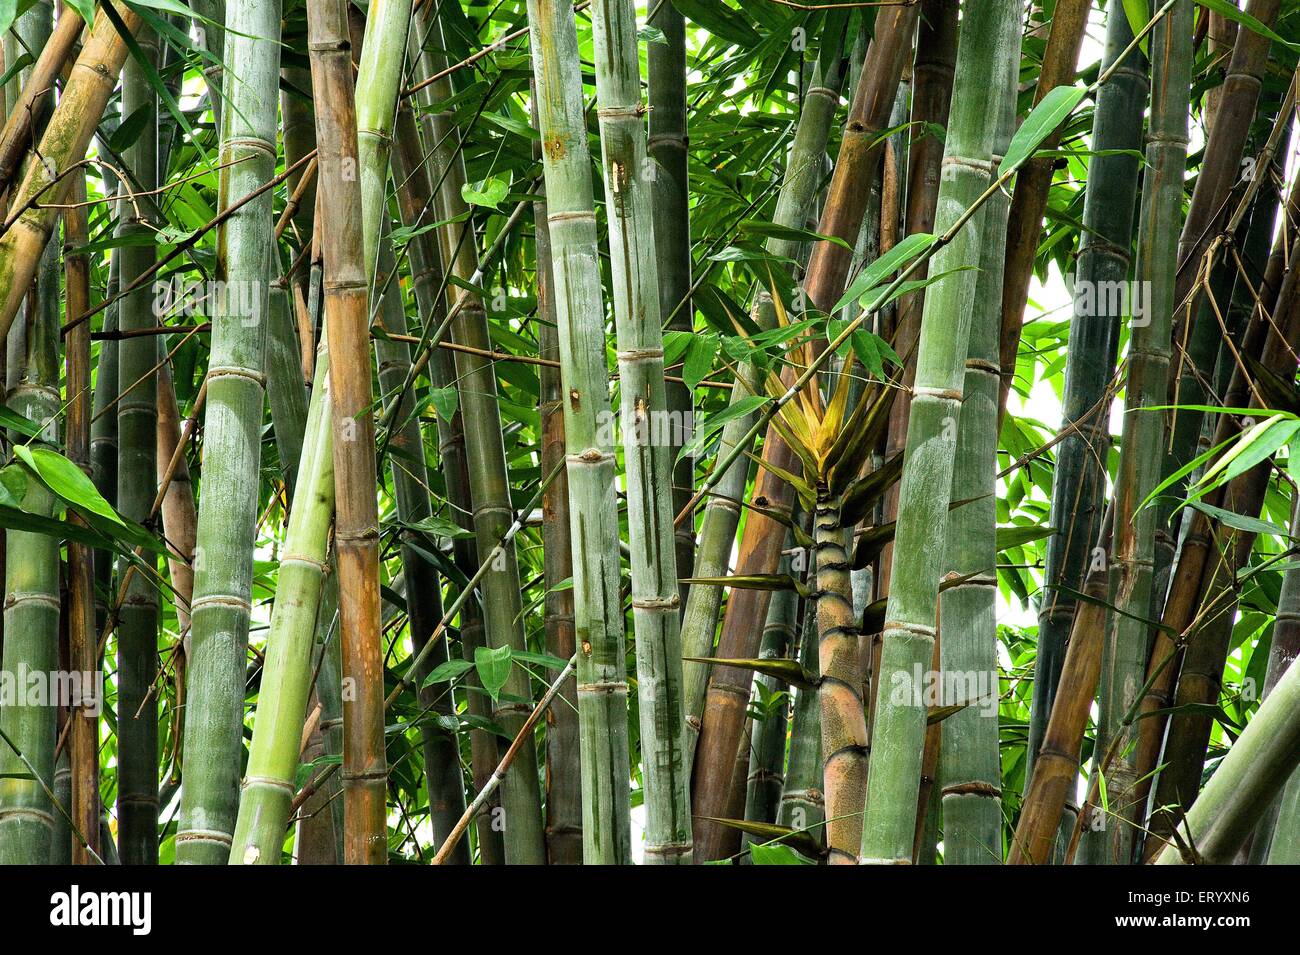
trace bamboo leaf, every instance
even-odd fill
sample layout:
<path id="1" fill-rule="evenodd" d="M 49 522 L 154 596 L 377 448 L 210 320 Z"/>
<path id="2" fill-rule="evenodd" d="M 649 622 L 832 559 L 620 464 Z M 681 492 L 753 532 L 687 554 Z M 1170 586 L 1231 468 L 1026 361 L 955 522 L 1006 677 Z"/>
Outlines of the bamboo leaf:
<path id="1" fill-rule="evenodd" d="M 421 685 L 426 686 L 442 682 L 450 682 L 470 670 L 475 668 L 475 664 L 462 659 L 450 659 L 438 665 L 425 679 Z"/>
<path id="2" fill-rule="evenodd" d="M 825 854 L 820 842 L 806 830 L 796 829 L 769 823 L 745 820 L 710 817 L 700 817 L 769 841 L 786 845 L 811 858 L 818 859 Z"/>
<path id="3" fill-rule="evenodd" d="M 737 659 L 684 657 L 684 661 L 713 666 L 728 666 L 740 669 L 747 669 L 779 680 L 788 685 L 805 690 L 815 690 L 820 681 L 816 674 L 811 673 L 794 660 L 777 658 L 755 658 Z"/>
<path id="4" fill-rule="evenodd" d="M 1059 86 L 1049 91 L 1033 109 L 1013 137 L 998 170 L 998 175 L 1003 175 L 1029 158 L 1041 143 L 1050 137 L 1083 98 L 1086 93 L 1085 88 L 1070 86 Z"/>
<path id="5" fill-rule="evenodd" d="M 480 646 L 475 649 L 474 665 L 483 688 L 495 701 L 508 681 L 510 676 L 512 651 L 508 645 L 495 648 Z"/>
<path id="6" fill-rule="evenodd" d="M 79 467 L 62 455 L 45 448 L 31 448 L 25 445 L 14 445 L 15 455 L 31 468 L 54 493 L 70 503 L 100 516 L 111 522 L 124 527 L 123 521 L 113 508 L 100 494 L 92 482 Z"/>
<path id="7" fill-rule="evenodd" d="M 864 268 L 831 311 L 835 312 L 858 300 L 866 291 L 882 284 L 885 279 L 903 267 L 912 259 L 925 253 L 936 241 L 936 236 L 926 233 L 914 233 L 903 239 L 886 253 Z"/>

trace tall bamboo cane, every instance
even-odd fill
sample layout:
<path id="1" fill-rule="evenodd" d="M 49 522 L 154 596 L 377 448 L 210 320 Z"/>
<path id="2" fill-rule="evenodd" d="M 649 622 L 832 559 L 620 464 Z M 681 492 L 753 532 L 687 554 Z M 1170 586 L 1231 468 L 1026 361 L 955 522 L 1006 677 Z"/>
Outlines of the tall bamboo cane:
<path id="1" fill-rule="evenodd" d="M 238 807 L 243 718 L 244 676 L 253 571 L 252 548 L 257 519 L 269 288 L 266 277 L 273 256 L 272 194 L 269 190 L 243 206 L 218 227 L 218 246 L 224 249 L 225 302 L 218 301 L 214 316 L 204 429 L 203 492 L 199 502 L 191 641 L 185 727 L 187 759 L 176 858 L 181 863 L 222 864 L 228 860 Z M 231 0 L 227 5 L 227 57 L 240 67 L 225 73 L 225 96 L 231 107 L 222 112 L 222 161 L 239 163 L 222 169 L 219 188 L 222 207 L 269 181 L 274 171 L 278 93 L 280 4 L 255 0 Z"/>
<path id="2" fill-rule="evenodd" d="M 570 501 L 569 513 L 573 546 L 574 617 L 580 648 L 577 659 L 582 783 L 584 861 L 589 864 L 630 862 L 628 783 L 630 774 L 626 732 L 626 686 L 622 611 L 619 590 L 617 505 L 614 499 L 615 463 L 609 428 L 600 426 L 609 416 L 604 317 L 585 117 L 578 60 L 576 28 L 569 6 L 561 0 L 533 0 L 529 3 L 539 126 L 541 136 L 564 394 L 565 438 Z"/>
<path id="3" fill-rule="evenodd" d="M 559 689 L 563 705 L 548 710 L 546 740 L 546 837 L 549 864 L 580 864 L 582 860 L 582 812 L 579 720 L 576 676 L 571 676 Z M 539 357 L 556 362 L 540 369 L 539 411 L 542 444 L 541 463 L 543 475 L 565 465 L 567 452 L 564 419 L 564 384 L 560 366 L 559 306 L 555 297 L 554 257 L 544 185 L 534 206 L 535 272 L 537 283 Z M 569 484 L 566 466 L 543 495 L 543 573 L 545 586 L 544 619 L 547 652 L 560 659 L 573 658 L 576 652 L 576 625 L 573 589 L 563 585 L 574 575 Z M 532 125 L 540 129 L 537 84 L 532 85 Z M 544 162 L 540 140 L 533 147 L 534 160 Z"/>
<path id="4" fill-rule="evenodd" d="M 816 838 L 823 838 L 821 828 L 825 815 L 821 773 L 822 763 L 820 747 L 819 707 L 816 691 L 799 688 L 796 693 L 791 722 L 787 762 L 777 818 L 779 824 L 808 832 Z M 817 634 L 815 613 L 810 608 L 804 612 L 798 657 L 801 666 L 810 672 L 817 672 Z"/>
<path id="5" fill-rule="evenodd" d="M 99 8 L 91 34 L 74 66 L 37 149 L 43 161 L 27 164 L 21 183 L 11 197 L 8 214 L 16 219 L 0 239 L 0 339 L 5 338 L 39 266 L 40 258 L 58 219 L 57 203 L 63 202 L 73 181 L 66 174 L 70 165 L 81 161 L 102 117 L 128 50 L 113 18 L 131 35 L 138 31 L 142 19 L 128 7 L 110 0 Z"/>
<path id="6" fill-rule="evenodd" d="M 916 686 L 896 699 L 897 684 L 910 685 L 931 660 L 944 536 L 933 531 L 946 521 L 951 489 L 957 415 L 963 395 L 962 380 L 969 338 L 975 273 L 964 271 L 947 277 L 927 291 L 920 335 L 915 386 L 913 390 L 883 640 L 872 745 L 872 771 L 869 781 L 861 851 L 863 863 L 884 863 L 911 860 L 926 712 Z M 962 25 L 954 88 L 965 93 L 952 104 L 935 226 L 946 231 L 987 187 L 992 177 L 992 156 L 1003 100 L 1014 93 L 999 82 L 989 82 L 998 64 L 1017 57 L 1021 4 L 999 0 L 967 8 Z M 932 272 L 978 263 L 981 216 L 977 213 L 963 231 L 933 257 Z"/>
<path id="7" fill-rule="evenodd" d="M 673 518 L 671 421 L 665 391 L 662 341 L 648 171 L 654 167 L 646 154 L 646 131 L 642 115 L 635 5 L 628 0 L 597 0 L 593 22 L 598 103 L 620 375 L 621 417 L 627 485 L 633 616 L 637 648 L 638 706 L 647 817 L 645 857 L 649 862 L 667 864 L 690 863 L 692 846 L 688 765 L 682 704 L 681 651 Z"/>
<path id="8" fill-rule="evenodd" d="M 118 784 L 119 851 L 124 864 L 156 864 L 158 848 L 158 809 L 157 702 L 152 690 L 158 670 L 158 597 L 152 581 L 133 573 L 118 615 Z M 117 505 L 124 517 L 141 523 L 149 518 L 155 494 L 157 406 L 157 339 L 151 336 L 124 338 L 118 347 L 119 380 L 132 390 L 121 395 L 116 408 L 119 443 Z M 159 180 L 157 101 L 142 64 L 133 59 L 124 66 L 122 104 L 124 119 L 144 110 L 148 116 L 141 133 L 123 157 L 140 189 L 153 189 Z M 155 295 L 145 285 L 123 297 L 118 316 L 123 333 L 157 325 Z M 125 242 L 121 250 L 121 281 L 131 284 L 155 262 L 155 247 L 151 242 Z M 124 239 L 152 236 L 152 231 L 138 216 L 136 203 L 119 199 L 119 236 Z M 158 62 L 157 36 L 150 30 L 143 30 L 137 42 L 151 70 Z M 119 580 L 129 564 L 119 563 Z"/>
<path id="9" fill-rule="evenodd" d="M 1108 403 L 1102 401 L 1114 369 L 1121 315 L 1108 312 L 1113 300 L 1092 293 L 1128 280 L 1138 171 L 1137 157 L 1113 151 L 1140 148 L 1147 81 L 1143 58 L 1136 51 L 1098 90 L 1093 131 L 1093 147 L 1099 154 L 1090 162 L 1074 287 L 1089 296 L 1076 295 L 1065 374 L 1062 425 L 1069 430 L 1057 448 L 1053 478 L 1051 527 L 1056 528 L 1047 543 L 1044 592 L 1039 611 L 1039 631 L 1028 743 L 1028 779 L 1051 712 L 1066 650 L 1066 640 L 1079 604 L 1071 592 L 1081 590 L 1103 507 L 1105 484 L 1100 468 L 1109 442 Z M 1121 2 L 1114 0 L 1108 6 L 1104 69 L 1109 69 L 1132 40 L 1133 33 Z"/>
<path id="10" fill-rule="evenodd" d="M 59 669 L 59 541 L 47 535 L 10 530 L 6 534 L 3 670 L 20 691 L 0 709 L 0 726 L 9 742 L 0 744 L 0 864 L 48 863 L 55 831 L 55 811 L 46 792 L 54 786 L 57 707 L 54 700 L 26 697 L 31 679 L 47 680 Z M 9 365 L 10 386 L 8 400 L 12 409 L 43 426 L 37 446 L 50 448 L 58 445 L 59 380 L 57 243 L 36 251 L 43 267 L 27 298 L 24 335 L 11 338 Z M 28 49 L 39 51 L 51 36 L 52 4 L 38 3 L 24 13 L 15 24 L 15 32 Z M 34 514 L 51 515 L 57 499 L 36 475 L 28 472 L 21 506 Z"/>
<path id="11" fill-rule="evenodd" d="M 789 710 L 787 697 L 776 677 L 763 675 L 755 679 L 755 688 L 763 687 L 757 702 L 762 703 L 765 697 L 780 694 L 761 719 L 754 719 L 750 744 L 745 813 L 745 820 L 766 823 L 775 822 L 784 782 L 785 755 Z M 799 596 L 792 589 L 775 594 L 771 602 L 760 648 L 760 659 L 785 659 L 792 648 L 797 651 L 796 641 L 799 605 Z M 787 556 L 783 561 L 783 570 L 789 572 L 791 560 Z"/>
<path id="12" fill-rule="evenodd" d="M 1002 826 L 996 606 L 996 468 L 998 441 L 999 346 L 1002 314 L 997 302 L 1003 283 L 1009 208 L 1014 204 L 1001 192 L 990 199 L 985 208 L 979 274 L 977 278 L 953 471 L 952 499 L 970 501 L 949 513 L 946 546 L 949 572 L 970 577 L 946 591 L 940 600 L 940 657 L 945 686 L 960 688 L 961 698 L 943 700 L 946 705 L 969 704 L 943 721 L 939 773 L 941 787 L 945 864 L 996 864 L 1002 861 Z M 1007 150 L 1015 123 L 1015 98 L 1004 95 L 996 106 L 1000 111 L 992 158 L 996 165 Z M 1014 89 L 1019 68 L 1015 57 L 998 66 L 993 81 L 1003 89 Z"/>
<path id="13" fill-rule="evenodd" d="M 1144 186 L 1138 244 L 1138 277 L 1148 291 L 1145 312 L 1134 319 L 1126 381 L 1125 417 L 1116 490 L 1115 538 L 1112 562 L 1112 590 L 1115 609 L 1108 626 L 1099 695 L 1100 713 L 1096 751 L 1104 754 L 1119 736 L 1136 738 L 1136 726 L 1123 722 L 1145 677 L 1154 547 L 1155 510 L 1141 506 L 1159 479 L 1164 416 L 1144 409 L 1165 403 L 1170 354 L 1178 224 L 1181 216 L 1187 142 L 1188 102 L 1191 79 L 1191 43 L 1193 13 L 1190 2 L 1179 1 L 1151 33 L 1152 115 L 1147 138 L 1148 178 Z M 1136 768 L 1133 747 L 1123 743 L 1105 781 L 1113 818 L 1090 838 L 1090 857 L 1121 865 L 1130 862 L 1134 841 Z"/>
<path id="14" fill-rule="evenodd" d="M 309 407 L 297 487 L 283 549 L 252 740 L 229 861 L 233 864 L 278 864 L 292 801 L 312 665 L 312 641 L 324 579 L 328 569 L 328 534 L 334 511 L 333 431 L 330 426 L 331 402 L 319 397 Z M 329 394 L 329 353 L 323 346 L 318 353 L 313 394 Z"/>
<path id="15" fill-rule="evenodd" d="M 98 682 L 82 689 L 82 707 L 69 700 L 71 725 L 69 743 L 72 778 L 71 818 L 74 825 L 88 843 L 73 839 L 71 862 L 85 866 L 100 851 L 99 822 L 98 710 L 97 706 Z M 73 672 L 97 681 L 101 678 L 94 614 L 94 553 L 84 543 L 67 542 L 69 665 Z M 65 375 L 67 403 L 66 438 L 67 456 L 83 470 L 90 474 L 91 406 L 91 368 L 90 327 L 84 324 L 69 333 L 66 340 Z M 76 314 L 90 307 L 90 257 L 80 250 L 89 243 L 86 210 L 82 208 L 66 211 L 64 221 L 65 299 L 67 312 Z M 84 174 L 71 193 L 74 204 L 86 198 Z"/>
<path id="16" fill-rule="evenodd" d="M 332 406 L 336 507 L 336 555 L 339 584 L 340 636 L 346 689 L 343 695 L 344 746 L 342 775 L 345 809 L 344 861 L 351 864 L 386 864 L 387 858 L 386 779 L 376 497 L 374 423 L 370 408 L 372 399 L 362 189 L 357 179 L 357 111 L 353 92 L 346 4 L 335 0 L 321 0 L 308 5 L 308 27 L 317 122 L 320 213 L 332 226 L 322 233 L 326 329 L 335 357 L 328 366 Z"/>
<path id="17" fill-rule="evenodd" d="M 661 30 L 664 38 L 646 44 L 649 118 L 648 156 L 654 164 L 651 192 L 660 312 L 666 331 L 692 332 L 693 312 L 689 295 L 692 279 L 689 203 L 687 120 L 687 76 L 685 18 L 671 2 L 653 3 L 647 26 Z M 677 424 L 668 434 L 673 460 L 674 514 L 690 499 L 693 477 L 693 460 L 677 457 L 685 436 L 692 432 L 693 398 L 685 383 L 668 382 L 666 392 L 670 420 Z M 683 522 L 675 530 L 676 558 L 678 577 L 690 576 L 694 561 L 695 539 L 693 522 Z M 679 595 L 684 609 L 689 587 L 681 585 Z"/>

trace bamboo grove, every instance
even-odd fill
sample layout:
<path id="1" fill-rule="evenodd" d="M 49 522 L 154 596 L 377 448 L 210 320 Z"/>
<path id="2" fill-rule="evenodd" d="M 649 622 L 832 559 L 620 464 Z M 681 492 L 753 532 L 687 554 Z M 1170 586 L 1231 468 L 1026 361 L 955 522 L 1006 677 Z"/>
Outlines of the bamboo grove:
<path id="1" fill-rule="evenodd" d="M 883 4 L 705 0 L 20 0 L 0 6 L 0 568 L 0 861 L 11 864 L 1268 864 L 1300 862 L 1300 200 L 1300 0 L 902 0 Z"/>

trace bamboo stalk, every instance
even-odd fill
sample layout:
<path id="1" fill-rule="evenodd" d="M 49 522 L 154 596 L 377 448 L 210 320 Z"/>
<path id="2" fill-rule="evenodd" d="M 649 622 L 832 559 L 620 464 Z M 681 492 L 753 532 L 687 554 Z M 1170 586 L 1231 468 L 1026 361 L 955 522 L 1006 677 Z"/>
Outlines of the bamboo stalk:
<path id="1" fill-rule="evenodd" d="M 1081 591 L 1104 505 L 1105 478 L 1100 469 L 1110 442 L 1106 413 L 1110 403 L 1102 401 L 1114 371 L 1121 315 L 1108 313 L 1096 291 L 1128 280 L 1139 160 L 1119 153 L 1096 156 L 1090 164 L 1075 285 L 1090 297 L 1077 296 L 1071 319 L 1071 347 L 1067 353 L 1061 430 L 1070 429 L 1057 448 L 1053 478 L 1051 527 L 1057 528 L 1047 542 L 1044 592 L 1039 613 L 1039 633 L 1029 731 L 1027 775 L 1029 779 L 1051 712 L 1078 603 L 1070 591 Z M 1098 91 L 1092 145 L 1097 152 L 1140 148 L 1147 81 L 1144 58 L 1121 65 Z M 1121 3 L 1114 1 L 1108 6 L 1106 48 L 1102 69 L 1109 69 L 1132 40 L 1133 33 Z"/>
<path id="2" fill-rule="evenodd" d="M 378 575 L 378 529 L 374 482 L 376 465 L 369 352 L 367 271 L 365 262 L 362 184 L 356 178 L 358 113 L 353 93 L 346 4 L 337 0 L 321 0 L 308 5 L 308 26 L 317 126 L 320 214 L 332 227 L 322 231 L 323 281 L 326 329 L 335 357 L 329 364 L 336 502 L 335 532 L 344 692 L 343 794 L 345 807 L 344 862 L 350 864 L 387 864 L 386 767 L 383 712 L 383 682 Z"/>
<path id="3" fill-rule="evenodd" d="M 88 839 L 86 845 L 74 838 L 71 847 L 71 862 L 83 866 L 100 853 L 99 820 L 98 710 L 96 705 L 99 687 L 97 682 L 82 690 L 83 707 L 70 700 L 71 817 L 73 826 Z M 94 617 L 94 553 L 88 546 L 70 540 L 67 544 L 69 665 L 72 671 L 97 681 L 101 678 Z M 67 335 L 65 358 L 66 418 L 66 455 L 85 472 L 90 474 L 91 408 L 91 356 L 89 326 L 84 326 Z M 64 246 L 66 311 L 82 311 L 90 304 L 90 266 L 87 254 L 75 251 L 89 242 L 85 209 L 73 209 L 64 216 Z M 74 202 L 86 198 L 84 173 L 71 194 Z"/>
<path id="4" fill-rule="evenodd" d="M 1151 33 L 1152 115 L 1147 137 L 1148 178 L 1144 186 L 1138 237 L 1137 277 L 1149 291 L 1144 323 L 1134 322 L 1125 385 L 1125 415 L 1115 501 L 1115 536 L 1111 568 L 1114 609 L 1108 626 L 1099 694 L 1100 717 L 1095 752 L 1104 754 L 1117 740 L 1136 741 L 1137 727 L 1125 721 L 1146 672 L 1154 550 L 1155 510 L 1141 506 L 1159 480 L 1164 415 L 1144 410 L 1165 403 L 1171 343 L 1177 228 L 1181 211 L 1187 144 L 1188 101 L 1191 79 L 1191 39 L 1193 23 L 1191 4 L 1180 0 Z M 1121 741 L 1118 758 L 1112 762 L 1105 781 L 1112 817 L 1102 829 L 1089 829 L 1087 858 L 1127 865 L 1132 855 L 1139 807 L 1134 803 L 1137 774 L 1135 747 Z"/>
<path id="5" fill-rule="evenodd" d="M 1176 843 L 1168 845 L 1156 860 L 1158 864 L 1222 864 L 1230 862 L 1270 801 L 1278 795 L 1295 769 L 1295 754 L 1300 745 L 1300 668 L 1292 666 L 1276 685 L 1224 759 L 1175 831 Z"/>
<path id="6" fill-rule="evenodd" d="M 204 491 L 199 502 L 185 735 L 187 754 L 200 757 L 186 761 L 176 859 L 181 863 L 223 864 L 228 860 L 238 810 L 243 719 L 244 677 L 253 571 L 252 541 L 257 519 L 269 286 L 265 278 L 273 244 L 272 193 L 268 190 L 242 206 L 218 227 L 218 247 L 225 249 L 223 280 L 230 291 L 215 311 L 207 380 L 202 481 Z M 279 5 L 258 0 L 231 0 L 226 9 L 227 58 L 240 67 L 225 74 L 225 96 L 232 108 L 222 111 L 221 160 L 240 162 L 222 169 L 219 188 L 222 209 L 271 179 L 275 167 L 279 60 Z"/>
<path id="7" fill-rule="evenodd" d="M 230 855 L 230 864 L 279 864 L 290 812 L 311 675 L 313 640 L 323 584 L 329 568 L 328 534 L 334 511 L 333 429 L 329 426 L 332 410 L 330 401 L 321 398 L 310 403 L 299 475 L 282 554 L 253 733 Z M 318 355 L 313 393 L 329 394 L 329 352 L 323 345 Z"/>
<path id="8" fill-rule="evenodd" d="M 792 716 L 786 771 L 778 809 L 777 822 L 781 825 L 808 832 L 818 839 L 823 838 L 822 827 L 825 816 L 825 804 L 821 786 L 820 713 L 816 691 L 799 688 L 796 692 Z M 817 672 L 817 643 L 816 615 L 810 607 L 804 611 L 798 656 L 801 667 L 810 672 Z M 816 571 L 809 567 L 810 574 Z"/>
<path id="9" fill-rule="evenodd" d="M 946 520 L 951 491 L 956 422 L 962 396 L 962 378 L 969 339 L 974 272 L 958 272 L 927 290 L 901 487 L 879 678 L 873 692 L 877 699 L 872 741 L 872 771 L 869 782 L 861 850 L 863 863 L 887 863 L 911 860 L 926 715 L 917 687 L 903 699 L 893 699 L 899 680 L 907 686 L 932 657 L 943 539 L 932 530 Z M 935 224 L 945 232 L 983 194 L 993 177 L 992 154 L 1003 102 L 1014 91 L 988 79 L 998 63 L 1015 57 L 1019 38 L 1020 4 L 1012 2 L 992 2 L 967 9 L 962 25 L 954 88 L 977 94 L 953 99 Z M 977 210 L 966 228 L 935 254 L 931 266 L 937 272 L 978 262 L 981 216 Z"/>
<path id="10" fill-rule="evenodd" d="M 48 794 L 55 784 L 56 700 L 26 696 L 30 678 L 49 679 L 59 668 L 60 599 L 59 594 L 59 541 L 49 536 L 10 529 L 6 533 L 3 673 L 12 674 L 20 692 L 0 710 L 0 728 L 6 740 L 0 747 L 0 864 L 44 864 L 50 861 L 57 811 Z M 10 342 L 8 403 L 16 412 L 43 425 L 36 446 L 50 449 L 58 447 L 58 415 L 60 408 L 58 342 L 58 246 L 52 242 L 34 250 L 42 268 L 30 290 L 25 287 L 26 309 L 24 324 Z M 52 4 L 36 4 L 15 22 L 15 32 L 28 49 L 40 50 L 51 34 Z M 47 516 L 53 513 L 56 497 L 35 474 L 28 472 L 21 501 L 24 511 Z"/>
<path id="11" fill-rule="evenodd" d="M 649 125 L 647 154 L 653 165 L 651 200 L 659 305 L 665 331 L 692 332 L 694 324 L 691 300 L 692 270 L 689 205 L 687 114 L 687 75 L 685 18 L 671 2 L 652 4 L 646 26 L 661 30 L 664 40 L 646 43 Z M 693 460 L 677 457 L 686 436 L 693 432 L 693 396 L 685 383 L 671 382 L 665 388 L 670 420 L 676 425 L 668 431 L 673 467 L 673 511 L 677 514 L 690 498 L 694 472 Z M 676 565 L 679 578 L 691 576 L 695 549 L 694 523 L 684 522 L 675 528 Z M 684 613 L 689 589 L 684 583 L 679 588 L 680 605 Z"/>
<path id="12" fill-rule="evenodd" d="M 614 499 L 615 461 L 608 428 L 600 425 L 610 417 L 604 338 L 604 321 L 590 168 L 575 26 L 567 2 L 532 0 L 529 5 L 538 113 L 547 195 L 547 210 L 564 394 L 564 426 L 573 566 L 574 625 L 580 639 L 577 668 L 584 863 L 630 863 L 629 758 L 626 731 L 626 684 L 622 610 L 619 590 L 617 505 Z M 646 698 L 645 709 L 654 713 L 653 695 Z"/>
<path id="13" fill-rule="evenodd" d="M 682 701 L 681 649 L 674 534 L 672 441 L 666 438 L 674 429 L 665 391 L 657 274 L 647 170 L 655 168 L 647 157 L 640 87 L 636 13 L 631 0 L 596 0 L 593 20 L 597 89 L 620 380 L 621 418 L 627 486 L 633 617 L 637 651 L 638 705 L 646 813 L 646 861 L 658 864 L 690 864 L 692 848 L 689 783 Z"/>
<path id="14" fill-rule="evenodd" d="M 949 511 L 946 546 L 949 572 L 967 578 L 944 592 L 939 610 L 941 672 L 945 675 L 944 686 L 960 687 L 961 697 L 943 700 L 944 705 L 970 704 L 943 721 L 939 771 L 943 815 L 945 864 L 999 864 L 1003 858 L 996 605 L 996 470 L 998 442 L 999 346 L 1002 314 L 997 302 L 1003 283 L 1009 211 L 1015 203 L 1001 193 L 991 198 L 985 208 L 980 254 L 953 470 L 952 499 L 970 502 Z M 1015 98 L 1004 95 L 1000 100 L 992 159 L 999 164 L 1010 142 L 1015 123 Z M 997 65 L 994 80 L 1004 90 L 1016 88 L 1018 70 L 1015 57 Z M 1032 175 L 1033 166 L 1026 166 L 1017 176 Z M 1058 4 L 1057 18 L 1066 15 Z M 1026 181 L 1018 178 L 1017 192 Z"/>
<path id="15" fill-rule="evenodd" d="M 866 802 L 868 758 L 868 743 L 861 689 L 858 632 L 852 606 L 849 574 L 852 527 L 841 526 L 839 502 L 823 480 L 818 486 L 818 498 L 813 523 L 816 558 L 816 606 L 820 681 L 817 688 L 821 719 L 822 773 L 826 820 L 826 838 L 830 864 L 855 864 L 863 830 L 862 808 Z"/>
<path id="16" fill-rule="evenodd" d="M 159 598 L 152 583 L 139 573 L 131 575 L 118 614 L 118 846 L 124 865 L 156 865 L 158 849 L 158 785 L 157 702 L 152 690 L 158 671 Z M 125 338 L 118 349 L 119 379 L 135 386 L 120 395 L 116 408 L 119 443 L 117 505 L 124 517 L 142 523 L 150 518 L 156 491 L 157 376 L 158 348 L 157 338 Z M 139 189 L 153 189 L 159 182 L 157 98 L 142 64 L 133 59 L 124 66 L 122 104 L 124 118 L 143 110 L 149 115 L 139 136 L 122 157 Z M 120 329 L 126 333 L 156 324 L 153 291 L 143 286 L 123 298 L 119 312 Z M 126 242 L 121 249 L 121 280 L 128 285 L 155 263 L 154 244 Z M 120 199 L 118 236 L 125 240 L 153 235 L 134 202 Z M 137 41 L 150 70 L 158 64 L 158 41 L 153 31 L 141 30 Z M 118 570 L 120 580 L 129 564 L 121 561 Z"/>
<path id="17" fill-rule="evenodd" d="M 100 121 L 128 51 L 114 18 L 127 35 L 134 35 L 142 24 L 139 15 L 129 8 L 110 0 L 100 6 L 90 36 L 76 61 L 37 149 L 42 161 L 27 164 L 21 183 L 12 195 L 7 214 L 12 222 L 0 238 L 0 339 L 6 336 L 39 266 L 40 260 L 58 219 L 58 210 L 50 205 L 64 201 L 73 181 L 67 174 L 72 165 L 81 161 Z"/>
<path id="18" fill-rule="evenodd" d="M 1090 599 L 1079 602 L 1073 614 L 1070 636 L 1058 681 L 1061 691 L 1055 695 L 1046 729 L 1038 749 L 1007 858 L 1008 864 L 1029 864 L 1042 865 L 1052 861 L 1062 823 L 1062 813 L 1073 798 L 1079 773 L 1079 755 L 1100 674 L 1108 590 L 1108 563 L 1103 559 L 1090 570 L 1082 592 Z M 1097 543 L 1102 555 L 1106 555 L 1109 534 L 1104 530 Z"/>
<path id="19" fill-rule="evenodd" d="M 554 361 L 554 366 L 544 366 L 540 372 L 539 411 L 542 443 L 541 466 L 543 474 L 561 467 L 559 475 L 543 496 L 543 535 L 544 619 L 547 653 L 564 660 L 577 653 L 573 590 L 563 584 L 573 577 L 573 559 L 564 417 L 564 383 L 560 368 L 559 307 L 555 296 L 554 259 L 544 184 L 534 205 L 535 260 L 537 285 L 539 357 Z M 580 864 L 582 860 L 582 814 L 579 707 L 576 677 L 561 684 L 562 705 L 548 711 L 546 739 L 546 837 L 549 864 Z M 532 117 L 534 127 L 540 128 L 537 86 L 532 87 Z M 534 144 L 534 160 L 543 161 L 540 141 Z"/>
<path id="20" fill-rule="evenodd" d="M 749 821 L 775 823 L 784 783 L 785 754 L 789 712 L 788 695 L 776 677 L 763 675 L 755 679 L 756 702 L 763 711 L 763 719 L 754 718 L 748 755 L 749 763 L 744 818 Z M 760 647 L 760 659 L 785 659 L 793 648 L 797 653 L 796 641 L 799 605 L 799 597 L 792 589 L 775 594 L 771 601 Z M 788 555 L 783 561 L 783 569 L 788 573 L 791 561 Z M 767 698 L 776 695 L 776 701 L 769 706 L 763 706 Z"/>

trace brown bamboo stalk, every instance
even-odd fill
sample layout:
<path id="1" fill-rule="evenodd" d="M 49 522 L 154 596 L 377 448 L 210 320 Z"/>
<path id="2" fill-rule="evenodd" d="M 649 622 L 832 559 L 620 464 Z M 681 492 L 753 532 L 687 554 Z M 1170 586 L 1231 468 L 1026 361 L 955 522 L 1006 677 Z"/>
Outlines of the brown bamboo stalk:
<path id="1" fill-rule="evenodd" d="M 877 14 L 874 37 L 869 47 L 855 92 L 818 230 L 821 235 L 839 237 L 850 246 L 822 240 L 814 246 L 803 287 L 810 303 L 828 312 L 843 292 L 852 260 L 852 247 L 858 236 L 871 192 L 865 185 L 875 179 L 883 149 L 882 132 L 887 129 L 901 75 L 911 53 L 919 6 L 915 5 L 883 7 Z"/>
<path id="2" fill-rule="evenodd" d="M 306 7 L 317 127 L 320 213 L 330 227 L 319 230 L 324 266 L 323 284 L 326 328 L 332 356 L 328 373 L 333 402 L 336 503 L 335 537 L 339 585 L 340 629 L 345 687 L 343 695 L 344 746 L 342 775 L 345 807 L 344 861 L 348 864 L 385 864 L 387 859 L 386 778 L 378 552 L 379 537 L 375 487 L 376 466 L 368 319 L 368 284 L 362 244 L 361 188 L 357 172 L 356 113 L 346 3 L 341 0 L 311 0 Z"/>
<path id="3" fill-rule="evenodd" d="M 72 864 L 86 865 L 99 854 L 98 721 L 94 695 L 87 697 L 83 686 L 84 707 L 70 710 L 70 757 L 72 776 L 71 816 L 74 830 L 84 834 L 87 843 L 72 839 Z M 94 552 L 84 544 L 67 541 L 68 600 L 66 617 L 71 671 L 98 678 L 99 661 L 94 622 Z M 89 325 L 83 325 L 69 334 L 66 343 L 66 450 L 69 458 L 89 475 L 91 402 Z M 87 254 L 72 252 L 89 244 L 85 206 L 70 210 L 65 217 L 64 241 L 67 312 L 85 310 L 90 301 L 90 268 Z M 84 175 L 78 172 L 71 195 L 75 203 L 86 198 Z M 90 689 L 91 694 L 97 693 L 97 682 Z M 70 519 L 80 523 L 80 518 L 70 514 Z"/>

